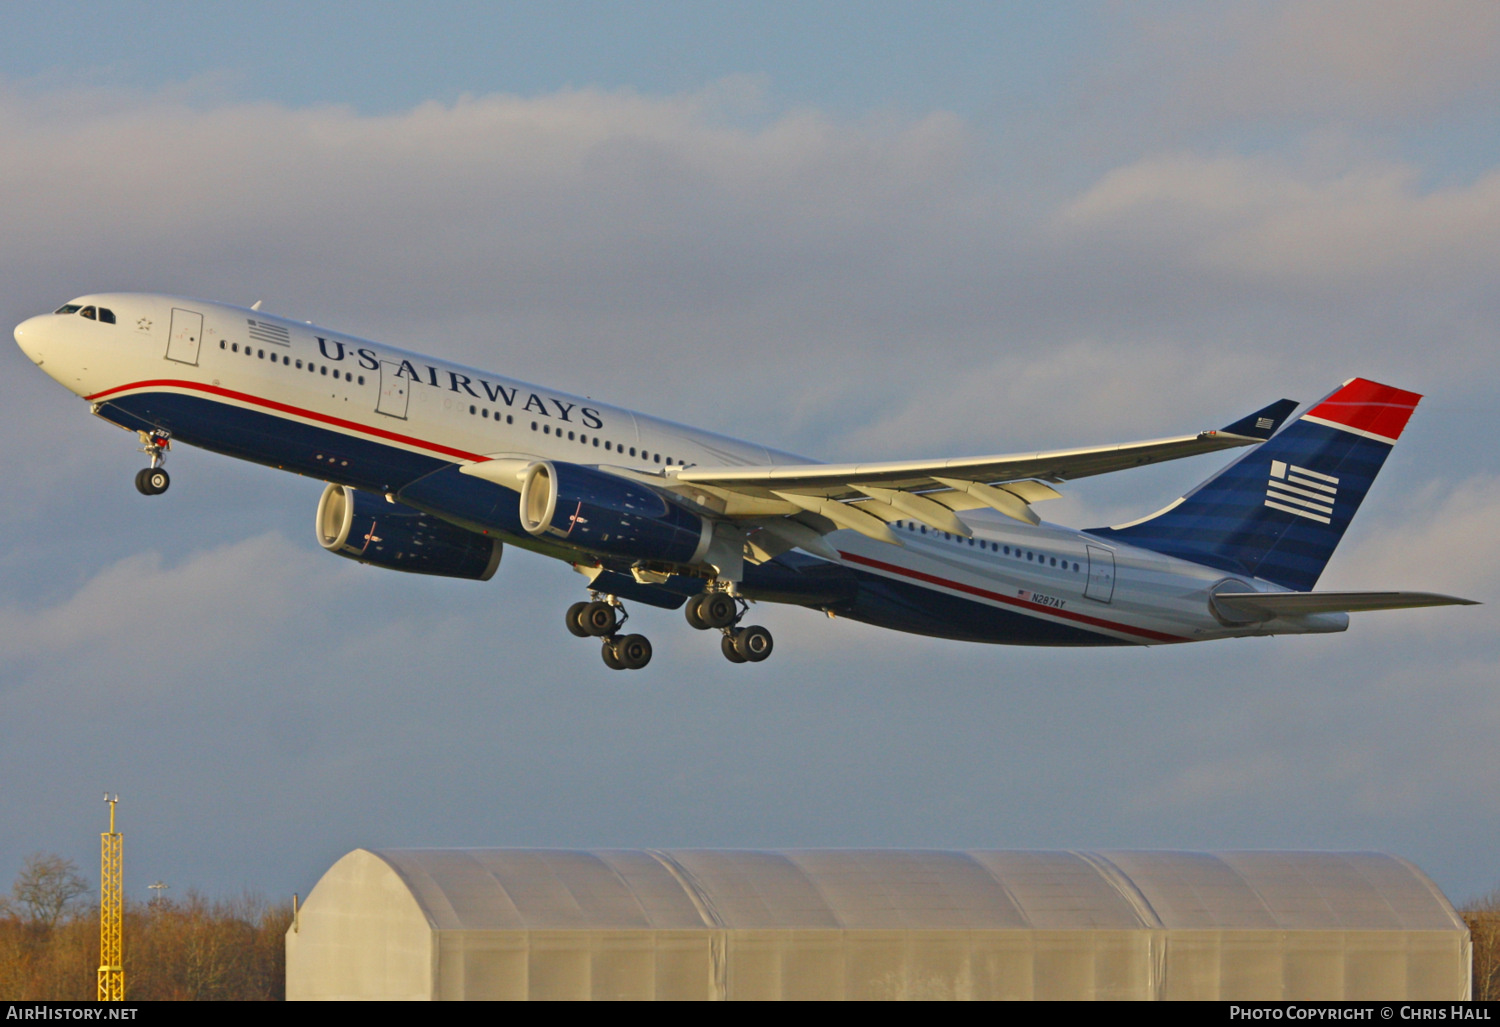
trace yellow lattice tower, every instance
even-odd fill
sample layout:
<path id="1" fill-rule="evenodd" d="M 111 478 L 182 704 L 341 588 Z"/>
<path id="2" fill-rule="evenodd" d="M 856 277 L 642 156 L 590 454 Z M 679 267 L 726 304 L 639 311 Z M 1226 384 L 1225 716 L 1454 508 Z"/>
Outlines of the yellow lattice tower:
<path id="1" fill-rule="evenodd" d="M 122 886 L 122 835 L 115 831 L 115 807 L 119 799 L 118 795 L 112 797 L 106 793 L 105 800 L 110 806 L 110 830 L 101 835 L 101 926 L 100 965 L 98 971 L 98 1001 L 124 1001 L 125 993 L 122 948 L 123 893 Z"/>

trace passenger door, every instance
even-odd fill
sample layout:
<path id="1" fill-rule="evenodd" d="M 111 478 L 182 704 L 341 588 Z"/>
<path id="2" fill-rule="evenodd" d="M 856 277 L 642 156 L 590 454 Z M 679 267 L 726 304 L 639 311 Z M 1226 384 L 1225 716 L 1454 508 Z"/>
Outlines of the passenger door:
<path id="1" fill-rule="evenodd" d="M 389 361 L 381 361 L 380 372 L 380 388 L 377 401 L 376 412 L 402 419 L 407 418 L 410 382 L 399 374 L 402 365 Z"/>
<path id="2" fill-rule="evenodd" d="M 197 366 L 203 325 L 203 314 L 189 310 L 175 307 L 172 309 L 168 348 L 165 355 L 166 359 Z"/>
<path id="3" fill-rule="evenodd" d="M 1086 546 L 1088 562 L 1088 577 L 1084 595 L 1088 598 L 1107 604 L 1111 602 L 1115 579 L 1115 566 L 1113 553 L 1107 549 L 1091 546 Z"/>

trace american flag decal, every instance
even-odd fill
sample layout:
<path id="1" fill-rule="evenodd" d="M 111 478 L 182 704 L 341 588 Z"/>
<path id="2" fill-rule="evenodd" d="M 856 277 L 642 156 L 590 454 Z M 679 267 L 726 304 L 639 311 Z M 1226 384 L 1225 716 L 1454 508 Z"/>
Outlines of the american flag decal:
<path id="1" fill-rule="evenodd" d="M 1272 460 L 1265 506 L 1325 524 L 1330 524 L 1339 478 L 1278 461 Z"/>
<path id="2" fill-rule="evenodd" d="M 1269 430 L 1274 424 L 1273 419 L 1268 417 L 1259 417 L 1256 422 L 1256 426 L 1258 429 Z"/>
<path id="3" fill-rule="evenodd" d="M 253 319 L 247 319 L 250 338 L 256 341 L 286 346 L 290 345 L 289 330 L 283 326 Z"/>

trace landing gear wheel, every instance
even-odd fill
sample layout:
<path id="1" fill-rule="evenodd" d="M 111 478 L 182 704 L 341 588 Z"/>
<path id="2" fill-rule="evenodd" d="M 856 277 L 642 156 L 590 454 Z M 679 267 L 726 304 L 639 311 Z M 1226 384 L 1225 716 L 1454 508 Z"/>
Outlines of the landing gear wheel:
<path id="1" fill-rule="evenodd" d="M 698 630 L 706 630 L 710 628 L 709 624 L 703 619 L 700 608 L 703 601 L 708 596 L 700 594 L 690 597 L 685 608 L 685 617 L 690 626 Z"/>
<path id="2" fill-rule="evenodd" d="M 626 666 L 617 653 L 615 646 L 615 640 L 607 637 L 602 643 L 601 655 L 604 663 L 612 670 L 624 670 Z"/>
<path id="3" fill-rule="evenodd" d="M 615 639 L 614 650 L 617 657 L 626 669 L 637 670 L 644 668 L 650 661 L 652 656 L 652 646 L 644 635 L 632 634 Z"/>
<path id="4" fill-rule="evenodd" d="M 170 478 L 165 468 L 144 468 L 136 474 L 135 483 L 137 490 L 145 495 L 156 495 L 165 492 L 170 484 Z"/>
<path id="5" fill-rule="evenodd" d="M 569 632 L 577 637 L 589 637 L 591 633 L 583 623 L 582 616 L 589 605 L 588 601 L 573 603 L 565 613 L 565 624 Z"/>
<path id="6" fill-rule="evenodd" d="M 747 662 L 759 662 L 765 660 L 772 652 L 773 640 L 769 631 L 763 627 L 756 625 L 737 630 L 727 638 L 732 638 L 735 651 Z"/>
<path id="7" fill-rule="evenodd" d="M 735 644 L 735 640 L 732 634 L 725 633 L 721 641 L 721 653 L 732 663 L 740 664 L 748 662 L 746 657 L 739 652 Z"/>
<path id="8" fill-rule="evenodd" d="M 615 608 L 605 601 L 595 601 L 587 604 L 579 617 L 580 625 L 592 636 L 611 636 L 618 626 Z"/>
<path id="9" fill-rule="evenodd" d="M 722 628 L 730 626 L 737 619 L 738 613 L 734 600 L 726 593 L 710 593 L 700 597 L 697 609 L 698 618 L 710 628 Z"/>

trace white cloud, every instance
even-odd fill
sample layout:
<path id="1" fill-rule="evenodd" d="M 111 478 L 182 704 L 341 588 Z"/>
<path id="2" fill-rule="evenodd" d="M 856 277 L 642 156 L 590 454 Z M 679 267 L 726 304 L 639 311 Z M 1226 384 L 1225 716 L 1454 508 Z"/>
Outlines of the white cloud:
<path id="1" fill-rule="evenodd" d="M 1481 98 L 1500 78 L 1494 56 L 1500 46 L 1500 10 L 1485 0 L 1434 0 L 1416 5 L 1398 0 L 1285 0 L 1251 5 L 1160 4 L 1125 8 L 1124 22 L 1134 32 L 1135 61 L 1130 74 L 1157 79 L 1160 91 L 1155 98 L 1172 114 L 1202 123 L 1232 118 L 1352 118 L 1379 122 L 1414 119 L 1447 104 Z"/>
<path id="2" fill-rule="evenodd" d="M 17 602 L 0 609 L 0 647 L 11 664 L 47 663 L 81 668 L 84 679 L 99 674 L 94 684 L 106 694 L 116 692 L 116 675 L 150 681 L 195 677 L 246 654 L 263 651 L 267 640 L 292 635 L 301 640 L 297 624 L 310 607 L 327 601 L 349 587 L 349 575 L 339 560 L 313 567 L 302 553 L 278 535 L 261 535 L 187 556 L 178 552 L 170 563 L 160 552 L 138 553 L 107 565 L 65 600 L 48 606 Z"/>
<path id="3" fill-rule="evenodd" d="M 1146 159 L 1111 172 L 1062 210 L 1062 225 L 1080 233 L 1100 232 L 1120 242 L 1128 233 L 1186 269 L 1240 279 L 1247 287 L 1262 279 L 1285 288 L 1347 290 L 1349 286 L 1374 282 L 1404 289 L 1482 285 L 1500 253 L 1500 172 L 1488 174 L 1473 183 L 1422 192 L 1416 168 L 1380 164 L 1359 166 L 1331 176 L 1300 174 L 1277 160 L 1229 156 L 1209 158 L 1183 153 Z"/>
<path id="4" fill-rule="evenodd" d="M 1401 588 L 1443 592 L 1491 602 L 1496 582 L 1500 582 L 1500 540 L 1494 526 L 1500 523 L 1500 475 L 1481 473 L 1460 481 L 1434 480 L 1403 493 L 1381 488 L 1376 498 L 1391 510 L 1377 521 L 1379 528 L 1363 534 L 1347 552 L 1340 552 L 1341 576 L 1350 588 Z M 1444 615 L 1454 618 L 1479 611 L 1449 611 Z"/>

